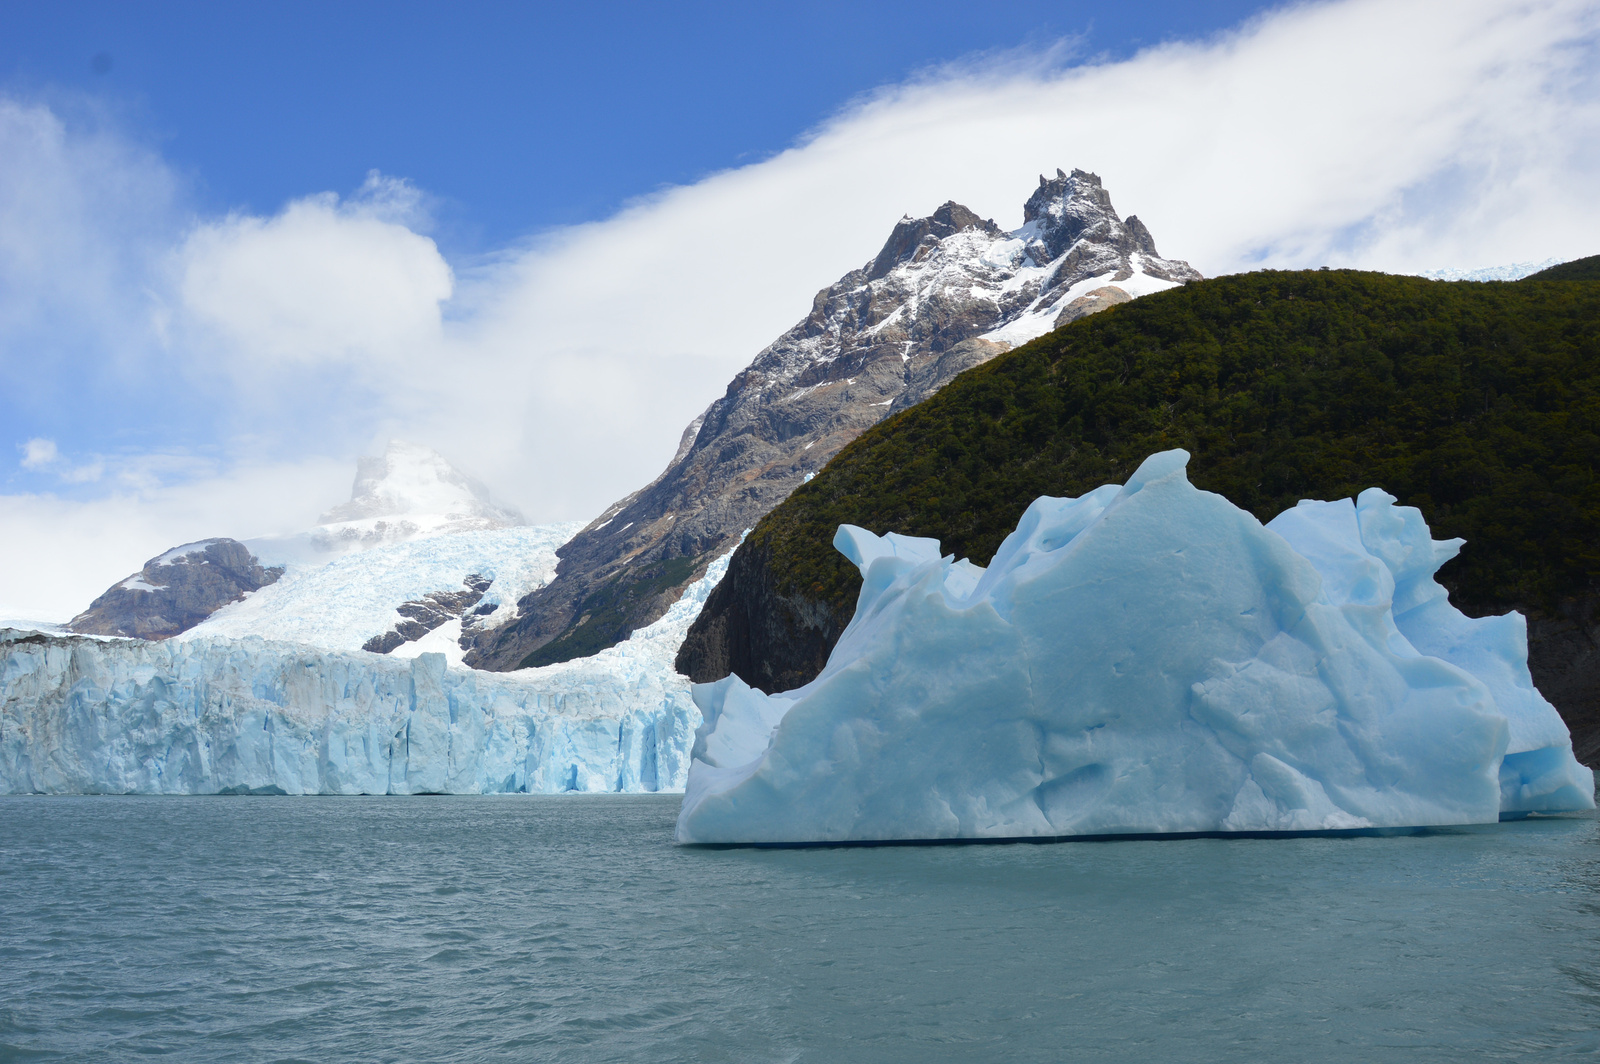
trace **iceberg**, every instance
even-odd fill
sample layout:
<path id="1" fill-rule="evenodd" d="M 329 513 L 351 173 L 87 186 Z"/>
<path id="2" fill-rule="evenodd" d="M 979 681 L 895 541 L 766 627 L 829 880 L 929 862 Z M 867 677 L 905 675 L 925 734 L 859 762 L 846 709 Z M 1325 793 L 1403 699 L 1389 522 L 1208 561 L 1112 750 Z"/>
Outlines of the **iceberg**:
<path id="1" fill-rule="evenodd" d="M 1574 760 L 1566 727 L 1527 675 L 1525 625 L 1519 614 L 1471 620 L 1454 609 L 1433 574 L 1462 544 L 1432 541 L 1420 513 L 1373 489 L 1353 501 L 1301 503 L 1265 526 L 1221 497 L 1190 485 L 1185 451 L 1151 455 L 1125 485 L 1107 485 L 1076 499 L 1038 498 L 986 568 L 941 554 L 938 541 L 841 526 L 834 543 L 863 573 L 856 613 L 817 679 L 796 690 L 770 696 L 731 676 L 692 690 L 702 714 L 675 836 L 682 843 L 789 843 L 1379 829 L 1492 822 L 1502 817 L 1594 807 L 1594 775 Z"/>
<path id="2" fill-rule="evenodd" d="M 657 622 L 593 657 L 508 674 L 449 667 L 444 654 L 424 653 L 409 659 L 246 637 L 195 636 L 160 642 L 0 630 L 0 793 L 291 794 L 529 793 L 682 791 L 687 778 L 689 750 L 700 718 L 687 681 L 671 665 L 682 637 L 728 565 L 724 555 Z"/>

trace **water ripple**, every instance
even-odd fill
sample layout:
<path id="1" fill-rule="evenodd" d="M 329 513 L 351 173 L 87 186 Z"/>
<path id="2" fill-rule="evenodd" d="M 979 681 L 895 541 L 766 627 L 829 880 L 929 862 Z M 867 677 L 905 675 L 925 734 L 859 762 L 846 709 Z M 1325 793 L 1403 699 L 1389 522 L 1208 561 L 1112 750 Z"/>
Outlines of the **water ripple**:
<path id="1" fill-rule="evenodd" d="M 176 1061 L 761 1061 L 1178 1060 L 1413 1061 L 1593 1059 L 1600 1046 L 1600 837 L 1593 817 L 1553 818 L 1395 838 L 1133 842 L 1031 846 L 695 851 L 670 845 L 675 798 L 622 796 L 577 798 L 335 799 L 0 798 L 0 1061 L 111 1062 L 155 1054 Z"/>

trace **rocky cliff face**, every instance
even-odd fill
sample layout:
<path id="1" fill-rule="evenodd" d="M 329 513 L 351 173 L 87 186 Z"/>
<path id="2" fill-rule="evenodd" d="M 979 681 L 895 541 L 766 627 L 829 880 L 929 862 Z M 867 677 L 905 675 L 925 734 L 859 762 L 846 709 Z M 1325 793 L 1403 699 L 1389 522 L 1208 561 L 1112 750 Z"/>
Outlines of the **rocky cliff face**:
<path id="1" fill-rule="evenodd" d="M 1009 234 L 960 205 L 949 201 L 925 219 L 902 218 L 877 257 L 816 295 L 810 314 L 759 355 L 685 432 L 674 460 L 657 480 L 617 503 L 562 548 L 557 579 L 520 601 L 518 620 L 470 639 L 467 664 L 502 671 L 593 654 L 659 617 L 706 566 L 856 436 L 884 418 L 923 400 L 959 373 L 1082 314 L 1200 277 L 1187 263 L 1160 258 L 1149 232 L 1137 218 L 1119 219 L 1096 174 L 1059 172 L 1043 179 L 1024 207 L 1024 225 Z"/>
<path id="2" fill-rule="evenodd" d="M 1585 765 L 1600 768 L 1600 594 L 1592 593 L 1568 599 L 1552 612 L 1528 609 L 1529 666 L 1536 686 L 1559 709 L 1570 730 L 1575 755 Z"/>
<path id="3" fill-rule="evenodd" d="M 165 640 L 196 625 L 220 608 L 278 580 L 283 568 L 263 568 L 256 557 L 242 544 L 226 537 L 182 545 L 146 562 L 141 571 L 112 586 L 66 626 L 77 633 Z"/>

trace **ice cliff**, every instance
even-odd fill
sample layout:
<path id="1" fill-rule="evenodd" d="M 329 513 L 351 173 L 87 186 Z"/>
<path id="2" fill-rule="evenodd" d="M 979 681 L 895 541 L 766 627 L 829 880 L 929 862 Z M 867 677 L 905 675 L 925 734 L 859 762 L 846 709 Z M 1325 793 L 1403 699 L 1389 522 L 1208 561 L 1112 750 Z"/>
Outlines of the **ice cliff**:
<path id="1" fill-rule="evenodd" d="M 703 717 L 676 836 L 689 843 L 1036 837 L 1136 833 L 1332 830 L 1494 822 L 1499 816 L 1594 807 L 1594 777 L 1573 758 L 1566 727 L 1529 680 L 1522 616 L 1469 619 L 1454 609 L 1432 575 L 1462 544 L 1433 542 L 1420 513 L 1373 489 L 1354 501 L 1302 503 L 1265 526 L 1223 498 L 1188 483 L 1185 451 L 1149 457 L 1125 486 L 1108 485 L 1077 499 L 1036 499 L 986 568 L 940 556 L 938 542 L 841 526 L 835 543 L 863 572 L 857 611 L 820 676 L 802 688 L 769 697 L 732 676 L 693 689 Z"/>
<path id="2" fill-rule="evenodd" d="M 0 631 L 0 793 L 268 793 L 379 794 L 682 790 L 698 711 L 671 663 L 684 633 L 728 563 L 722 558 L 656 623 L 594 657 L 516 673 L 492 674 L 448 667 L 443 654 L 426 653 L 408 660 L 360 652 L 342 653 L 262 639 L 206 637 L 150 642 Z"/>

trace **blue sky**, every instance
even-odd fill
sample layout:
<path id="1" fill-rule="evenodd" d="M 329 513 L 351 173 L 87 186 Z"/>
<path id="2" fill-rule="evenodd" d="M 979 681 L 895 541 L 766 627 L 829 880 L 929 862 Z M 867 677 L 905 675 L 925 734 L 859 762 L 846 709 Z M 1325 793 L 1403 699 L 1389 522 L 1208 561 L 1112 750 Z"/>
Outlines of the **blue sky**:
<path id="1" fill-rule="evenodd" d="M 1600 251 L 1600 0 L 1329 0 L 1298 4 L 984 4 L 547 6 L 360 4 L 0 4 L 0 555 L 29 560 L 0 574 L 0 616 L 65 617 L 156 553 L 184 540 L 299 530 L 347 495 L 356 457 L 394 436 L 436 448 L 536 521 L 587 520 L 661 471 L 684 428 L 763 347 L 807 312 L 813 293 L 874 256 L 897 220 L 954 199 L 1011 228 L 1040 173 L 1078 166 L 1101 174 L 1119 212 L 1141 216 L 1163 252 L 1210 274 L 1336 264 L 1399 272 L 1575 257 Z"/>
<path id="2" fill-rule="evenodd" d="M 197 207 L 269 212 L 310 191 L 355 189 L 371 169 L 405 177 L 437 198 L 435 220 L 441 243 L 453 250 L 486 250 L 544 228 L 605 218 L 632 197 L 771 156 L 860 94 L 977 53 L 1061 49 L 1071 58 L 1126 57 L 1141 47 L 1223 31 L 1269 5 L 1261 2 L 987 2 L 567 4 L 489 3 L 13 3 L 0 5 L 0 86 L 75 107 L 101 107 L 157 148 L 190 185 Z"/>

